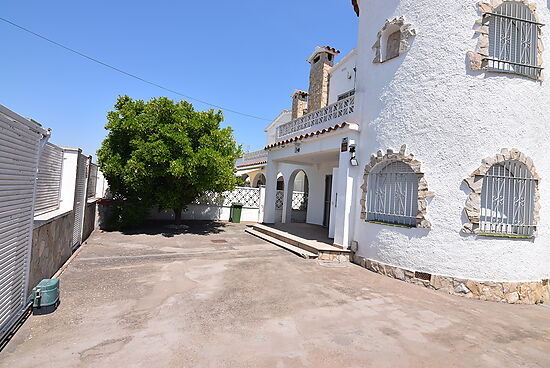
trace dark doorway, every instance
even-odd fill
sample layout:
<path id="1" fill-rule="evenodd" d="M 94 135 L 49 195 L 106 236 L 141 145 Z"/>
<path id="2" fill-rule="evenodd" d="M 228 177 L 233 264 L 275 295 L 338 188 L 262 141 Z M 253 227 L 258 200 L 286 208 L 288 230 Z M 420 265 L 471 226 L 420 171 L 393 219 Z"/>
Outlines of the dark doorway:
<path id="1" fill-rule="evenodd" d="M 332 175 L 326 175 L 325 180 L 325 188 L 324 209 L 323 226 L 325 227 L 329 227 L 330 218 L 331 204 L 332 181 Z"/>

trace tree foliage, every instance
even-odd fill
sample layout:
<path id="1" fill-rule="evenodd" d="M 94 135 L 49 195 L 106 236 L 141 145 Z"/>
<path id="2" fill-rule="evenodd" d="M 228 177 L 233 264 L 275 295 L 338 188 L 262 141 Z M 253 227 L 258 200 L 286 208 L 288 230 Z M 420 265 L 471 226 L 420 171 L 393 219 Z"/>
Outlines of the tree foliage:
<path id="1" fill-rule="evenodd" d="M 164 97 L 151 99 L 150 101 L 134 100 L 127 96 L 119 97 L 114 110 L 109 112 L 106 128 L 109 132 L 97 154 L 100 167 L 109 184 L 114 199 L 119 199 L 135 204 L 157 205 L 164 209 L 174 209 L 177 222 L 184 208 L 207 191 L 219 193 L 236 187 L 237 179 L 234 174 L 234 161 L 241 155 L 241 148 L 236 144 L 231 127 L 223 128 L 219 125 L 224 120 L 221 111 L 196 111 L 191 104 L 185 101 L 176 102 Z"/>

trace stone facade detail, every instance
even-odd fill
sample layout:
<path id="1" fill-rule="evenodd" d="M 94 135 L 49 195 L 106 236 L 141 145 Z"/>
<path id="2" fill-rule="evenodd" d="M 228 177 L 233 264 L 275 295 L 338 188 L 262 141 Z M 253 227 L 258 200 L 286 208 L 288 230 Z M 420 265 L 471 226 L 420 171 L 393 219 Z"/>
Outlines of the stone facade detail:
<path id="1" fill-rule="evenodd" d="M 525 164 L 528 169 L 536 181 L 535 203 L 534 216 L 534 225 L 538 224 L 540 215 L 540 206 L 539 202 L 540 196 L 540 192 L 539 188 L 540 178 L 534 166 L 533 160 L 515 148 L 509 149 L 502 149 L 501 152 L 493 157 L 487 157 L 482 160 L 482 165 L 471 174 L 464 181 L 472 191 L 469 195 L 464 209 L 469 222 L 464 225 L 462 231 L 469 234 L 478 234 L 479 230 L 481 213 L 481 195 L 484 177 L 492 166 L 499 163 L 510 160 L 514 160 Z"/>
<path id="2" fill-rule="evenodd" d="M 28 294 L 43 278 L 49 278 L 54 275 L 61 266 L 69 259 L 72 254 L 72 247 L 74 216 L 73 210 L 62 216 L 46 222 L 33 229 L 30 267 L 29 276 L 29 285 Z"/>
<path id="3" fill-rule="evenodd" d="M 292 96 L 292 106 L 291 119 L 294 120 L 299 118 L 303 116 L 307 112 L 308 104 L 308 92 L 302 91 L 297 89 Z"/>
<path id="4" fill-rule="evenodd" d="M 327 106 L 329 94 L 330 71 L 334 64 L 334 57 L 341 52 L 328 46 L 323 47 L 317 47 L 315 51 L 308 60 L 311 65 L 310 71 L 309 88 L 308 112 L 312 112 Z"/>
<path id="5" fill-rule="evenodd" d="M 374 167 L 380 164 L 386 164 L 397 161 L 400 161 L 408 165 L 416 174 L 418 178 L 418 212 L 416 218 L 416 227 L 427 229 L 431 228 L 431 223 L 426 219 L 427 211 L 427 198 L 435 196 L 433 192 L 429 191 L 427 182 L 421 170 L 421 162 L 415 159 L 412 154 L 406 154 L 406 145 L 403 145 L 399 152 L 395 152 L 391 149 L 388 149 L 385 155 L 380 149 L 376 155 L 372 154 L 370 162 L 365 167 L 363 178 L 365 183 L 361 186 L 362 194 L 360 202 L 361 206 L 361 219 L 365 220 L 367 216 L 366 203 L 368 184 L 368 180 L 369 174 Z"/>
<path id="6" fill-rule="evenodd" d="M 437 275 L 433 275 L 422 272 L 410 270 L 377 262 L 355 254 L 351 256 L 352 262 L 371 271 L 399 280 L 455 295 L 481 300 L 500 302 L 514 304 L 537 304 L 550 302 L 550 284 L 549 280 L 545 280 L 528 282 L 503 282 L 477 281 Z"/>
<path id="7" fill-rule="evenodd" d="M 487 16 L 477 20 L 475 24 L 476 26 L 475 33 L 478 37 L 478 41 L 476 51 L 469 51 L 467 54 L 470 65 L 470 69 L 473 71 L 488 71 L 488 67 L 486 59 L 489 55 L 489 24 L 491 17 Z M 490 13 L 503 3 L 503 0 L 489 0 L 488 2 L 482 1 L 478 2 L 477 6 L 480 14 Z M 542 39 L 542 32 L 541 27 L 538 26 L 537 65 L 541 66 L 543 62 L 543 55 L 544 47 Z M 519 2 L 526 5 L 533 13 L 537 22 L 539 22 L 539 18 L 536 11 L 536 3 L 525 0 L 508 0 Z M 543 81 L 543 73 L 540 72 L 538 80 Z"/>
<path id="8" fill-rule="evenodd" d="M 373 59 L 373 63 L 382 63 L 395 57 L 404 54 L 409 50 L 411 38 L 416 35 L 416 31 L 411 24 L 406 23 L 404 17 L 400 17 L 389 20 L 388 19 L 382 29 L 378 32 L 376 41 L 372 48 L 375 52 L 375 58 Z M 395 55 L 389 58 L 382 56 L 386 55 L 381 48 L 384 41 L 397 31 L 400 32 L 399 42 L 396 44 L 397 50 L 393 50 L 390 54 Z"/>

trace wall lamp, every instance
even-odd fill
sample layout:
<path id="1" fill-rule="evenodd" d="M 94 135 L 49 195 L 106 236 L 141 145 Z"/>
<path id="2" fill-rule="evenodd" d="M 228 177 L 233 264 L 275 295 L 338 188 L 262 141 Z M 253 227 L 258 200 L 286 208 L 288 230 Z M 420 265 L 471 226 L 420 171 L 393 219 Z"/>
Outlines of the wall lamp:
<path id="1" fill-rule="evenodd" d="M 350 144 L 349 151 L 351 156 L 350 161 L 351 166 L 358 166 L 358 161 L 356 158 L 356 146 L 357 145 L 353 144 L 351 146 Z"/>

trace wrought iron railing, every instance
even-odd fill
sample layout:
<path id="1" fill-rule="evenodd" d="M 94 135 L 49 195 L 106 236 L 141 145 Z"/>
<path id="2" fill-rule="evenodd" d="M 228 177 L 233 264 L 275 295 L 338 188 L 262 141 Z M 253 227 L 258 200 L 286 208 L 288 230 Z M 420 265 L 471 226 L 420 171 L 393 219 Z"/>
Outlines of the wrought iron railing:
<path id="1" fill-rule="evenodd" d="M 330 122 L 353 113 L 355 109 L 355 94 L 346 98 L 336 102 L 321 109 L 312 112 L 277 127 L 277 139 L 321 124 L 326 122 Z"/>

